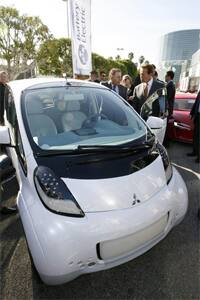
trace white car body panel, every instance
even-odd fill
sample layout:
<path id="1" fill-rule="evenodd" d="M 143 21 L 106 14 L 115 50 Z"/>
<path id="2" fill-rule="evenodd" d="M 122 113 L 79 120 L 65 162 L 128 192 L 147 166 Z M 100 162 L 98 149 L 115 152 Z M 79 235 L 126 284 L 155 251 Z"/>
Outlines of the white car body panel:
<path id="1" fill-rule="evenodd" d="M 126 176 L 119 177 L 106 179 L 86 180 L 74 179 L 66 178 L 62 178 L 80 205 L 84 212 L 92 212 L 112 210 L 119 209 L 123 209 L 132 207 L 133 199 L 134 201 L 133 195 L 135 194 L 140 201 L 143 202 L 149 199 L 153 195 L 159 191 L 166 183 L 166 178 L 164 170 L 162 161 L 159 156 L 155 161 L 146 167 L 139 171 Z"/>
<path id="2" fill-rule="evenodd" d="M 64 282 L 69 281 L 85 273 L 95 272 L 113 267 L 126 262 L 140 255 L 145 252 L 164 238 L 171 229 L 182 220 L 187 211 L 188 201 L 187 189 L 179 173 L 174 168 L 174 174 L 169 184 L 147 201 L 131 208 L 97 213 L 86 213 L 85 218 L 72 218 L 55 214 L 47 210 L 38 198 L 36 191 L 24 190 L 23 187 L 18 196 L 18 205 L 20 214 L 25 231 L 27 240 L 32 254 L 35 265 L 42 279 L 48 284 L 60 284 Z M 110 240 L 121 238 L 145 229 L 167 214 L 169 214 L 169 217 L 166 228 L 157 236 L 152 240 L 146 242 L 130 253 L 125 253 L 117 258 L 111 259 L 105 261 L 98 258 L 96 247 L 98 243 Z"/>

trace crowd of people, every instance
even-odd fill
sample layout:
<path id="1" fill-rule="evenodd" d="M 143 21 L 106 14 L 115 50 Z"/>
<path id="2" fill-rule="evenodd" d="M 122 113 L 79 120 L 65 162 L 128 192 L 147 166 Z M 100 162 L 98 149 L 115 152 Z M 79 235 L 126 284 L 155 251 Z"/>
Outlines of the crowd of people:
<path id="1" fill-rule="evenodd" d="M 120 69 L 114 68 L 110 70 L 107 81 L 105 80 L 106 76 L 106 73 L 102 71 L 99 75 L 96 71 L 92 71 L 90 76 L 89 81 L 99 83 L 109 88 L 120 95 L 123 98 L 140 114 L 142 105 L 146 102 L 147 98 L 151 96 L 154 92 L 160 89 L 166 88 L 166 98 L 162 99 L 161 97 L 155 101 L 152 106 L 152 115 L 159 117 L 167 117 L 168 121 L 173 114 L 175 96 L 176 92 L 176 88 L 173 81 L 175 73 L 171 70 L 167 71 L 165 77 L 165 82 L 158 78 L 158 73 L 154 64 L 146 64 L 142 65 L 138 74 L 134 80 L 132 80 L 131 76 L 127 74 L 123 75 Z M 191 120 L 192 118 L 194 122 L 193 151 L 187 154 L 189 156 L 196 156 L 195 162 L 198 163 L 200 162 L 200 91 L 199 91 L 195 102 L 190 113 Z M 166 134 L 164 144 L 169 147 L 169 140 L 167 137 L 167 131 Z"/>
<path id="2" fill-rule="evenodd" d="M 105 80 L 106 76 L 105 72 L 100 72 L 99 77 L 97 71 L 92 71 L 90 75 L 89 81 L 102 84 L 111 89 L 117 93 L 126 100 L 127 100 L 132 107 L 139 113 L 143 104 L 145 103 L 146 99 L 152 95 L 156 90 L 166 87 L 167 91 L 167 103 L 162 103 L 154 102 L 152 116 L 161 116 L 168 110 L 169 115 L 172 115 L 173 111 L 173 107 L 176 88 L 174 82 L 173 84 L 174 72 L 169 70 L 166 74 L 166 82 L 159 80 L 155 65 L 151 64 L 142 65 L 140 71 L 134 80 L 132 80 L 131 76 L 127 74 L 122 76 L 121 70 L 114 68 L 110 70 L 107 81 Z"/>

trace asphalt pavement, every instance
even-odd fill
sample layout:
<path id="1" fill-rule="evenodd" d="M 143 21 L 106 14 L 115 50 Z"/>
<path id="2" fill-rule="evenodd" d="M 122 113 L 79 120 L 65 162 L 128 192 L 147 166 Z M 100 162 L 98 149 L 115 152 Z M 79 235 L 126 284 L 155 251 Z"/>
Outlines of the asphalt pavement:
<path id="1" fill-rule="evenodd" d="M 58 286 L 47 286 L 42 283 L 37 276 L 31 265 L 20 219 L 18 214 L 10 216 L 5 216 L 1 215 L 0 226 L 0 245 L 1 253 L 0 268 L 1 279 L 0 283 L 1 287 L 0 294 L 2 300 L 27 299 L 138 299 L 181 300 L 200 299 L 200 268 L 199 251 L 200 247 L 199 242 L 200 238 L 199 233 L 199 222 L 197 216 L 197 210 L 200 205 L 199 201 L 200 197 L 200 172 L 199 165 L 194 163 L 194 158 L 187 158 L 186 153 L 191 151 L 191 146 L 179 143 L 172 143 L 168 151 L 172 161 L 176 166 L 186 182 L 189 194 L 189 207 L 187 215 L 180 225 L 174 228 L 164 240 L 143 255 L 125 264 L 109 270 L 91 274 L 85 275 L 69 283 Z M 11 204 L 14 200 L 14 194 L 17 186 L 12 182 L 5 188 L 3 196 L 8 198 Z"/>

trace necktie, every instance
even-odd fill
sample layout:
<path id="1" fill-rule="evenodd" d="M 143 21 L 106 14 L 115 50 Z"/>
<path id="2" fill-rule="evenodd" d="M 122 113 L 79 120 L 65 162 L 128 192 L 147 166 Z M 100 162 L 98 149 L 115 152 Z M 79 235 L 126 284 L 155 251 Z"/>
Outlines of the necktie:
<path id="1" fill-rule="evenodd" d="M 116 85 L 112 85 L 112 90 L 116 92 Z"/>
<path id="2" fill-rule="evenodd" d="M 148 94 L 148 83 L 144 84 L 144 97 L 147 98 Z"/>

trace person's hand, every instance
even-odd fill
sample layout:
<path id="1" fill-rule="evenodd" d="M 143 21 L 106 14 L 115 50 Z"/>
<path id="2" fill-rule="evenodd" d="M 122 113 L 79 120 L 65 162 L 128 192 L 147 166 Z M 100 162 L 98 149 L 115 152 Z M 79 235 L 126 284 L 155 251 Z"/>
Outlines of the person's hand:
<path id="1" fill-rule="evenodd" d="M 127 100 L 132 101 L 134 97 L 132 96 L 131 96 L 127 98 L 129 99 Z"/>
<path id="2" fill-rule="evenodd" d="M 164 112 L 163 115 L 163 119 L 168 117 L 168 112 Z"/>

